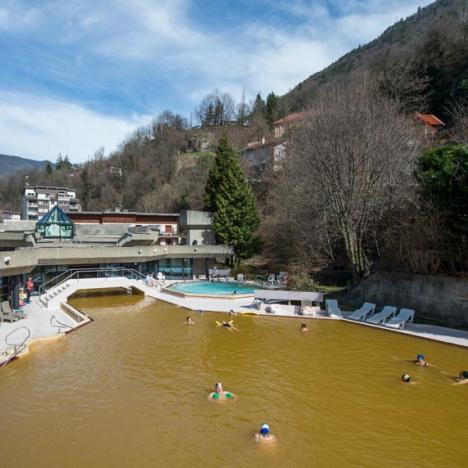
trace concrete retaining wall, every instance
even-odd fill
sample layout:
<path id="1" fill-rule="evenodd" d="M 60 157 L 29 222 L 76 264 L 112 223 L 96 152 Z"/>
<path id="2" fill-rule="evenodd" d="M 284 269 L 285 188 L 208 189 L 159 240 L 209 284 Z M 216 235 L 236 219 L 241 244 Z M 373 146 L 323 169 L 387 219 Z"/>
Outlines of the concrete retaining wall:
<path id="1" fill-rule="evenodd" d="M 416 317 L 436 320 L 452 325 L 468 325 L 468 279 L 451 277 L 380 272 L 374 274 L 365 280 L 347 295 L 346 301 L 352 304 L 360 304 L 365 301 L 374 302 L 379 306 L 390 305 L 415 309 Z"/>

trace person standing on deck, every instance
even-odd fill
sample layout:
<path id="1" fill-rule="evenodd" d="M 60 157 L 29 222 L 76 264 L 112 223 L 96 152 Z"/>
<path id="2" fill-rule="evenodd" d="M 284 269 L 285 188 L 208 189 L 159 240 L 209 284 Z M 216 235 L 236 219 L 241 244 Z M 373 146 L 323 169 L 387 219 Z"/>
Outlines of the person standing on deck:
<path id="1" fill-rule="evenodd" d="M 27 281 L 26 286 L 26 291 L 27 297 L 26 302 L 29 303 L 30 303 L 30 297 L 34 290 L 34 283 L 32 277 L 30 276 Z"/>

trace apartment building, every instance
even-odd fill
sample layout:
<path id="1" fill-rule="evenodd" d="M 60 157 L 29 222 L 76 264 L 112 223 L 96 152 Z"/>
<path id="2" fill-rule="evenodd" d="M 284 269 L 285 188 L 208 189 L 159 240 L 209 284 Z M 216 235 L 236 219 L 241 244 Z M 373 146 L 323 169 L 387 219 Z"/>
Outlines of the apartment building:
<path id="1" fill-rule="evenodd" d="M 76 189 L 63 187 L 43 186 L 26 186 L 23 191 L 22 197 L 21 216 L 21 220 L 38 220 L 47 213 L 55 206 L 57 206 L 66 212 L 78 212 L 82 210 L 78 199 L 76 195 Z"/>

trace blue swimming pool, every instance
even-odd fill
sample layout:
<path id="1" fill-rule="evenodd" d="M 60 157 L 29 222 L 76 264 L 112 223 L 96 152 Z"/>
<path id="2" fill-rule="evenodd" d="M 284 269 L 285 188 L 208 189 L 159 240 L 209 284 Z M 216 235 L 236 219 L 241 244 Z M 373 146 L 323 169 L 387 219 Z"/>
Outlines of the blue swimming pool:
<path id="1" fill-rule="evenodd" d="M 169 288 L 171 289 L 189 294 L 216 295 L 224 295 L 247 294 L 254 294 L 254 289 L 239 283 L 231 282 L 221 282 L 200 281 L 196 282 L 182 283 L 176 283 Z"/>

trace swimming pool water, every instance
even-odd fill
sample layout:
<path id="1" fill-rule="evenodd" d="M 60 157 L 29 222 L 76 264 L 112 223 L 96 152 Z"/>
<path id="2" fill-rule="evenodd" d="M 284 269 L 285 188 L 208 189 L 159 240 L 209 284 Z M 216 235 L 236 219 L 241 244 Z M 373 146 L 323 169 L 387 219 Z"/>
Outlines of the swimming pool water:
<path id="1" fill-rule="evenodd" d="M 78 297 L 71 302 L 96 320 L 57 341 L 37 345 L 29 355 L 0 370 L 1 419 L 4 423 L 0 445 L 0 467 L 121 468 L 189 467 L 220 468 L 290 468 L 303 467 L 416 468 L 467 467 L 468 453 L 468 385 L 452 386 L 452 377 L 468 366 L 468 350 L 334 320 L 308 320 L 309 333 L 300 332 L 301 321 L 287 318 L 240 316 L 232 317 L 239 332 L 231 332 L 215 324 L 225 316 L 207 312 L 199 315 L 163 302 L 136 295 Z M 278 439 L 278 447 L 270 451 L 259 450 L 252 437 L 262 423 L 267 423 Z M 237 396 L 236 401 L 210 402 L 207 397 L 218 381 Z M 434 367 L 419 368 L 411 361 L 421 352 Z M 399 378 L 406 372 L 413 377 L 414 385 L 401 384 Z M 195 325 L 184 325 L 186 315 L 191 315 Z"/>
<path id="2" fill-rule="evenodd" d="M 254 294 L 254 289 L 239 283 L 231 282 L 217 282 L 201 281 L 199 282 L 177 283 L 170 287 L 175 290 L 190 294 L 224 295 L 243 294 Z"/>

